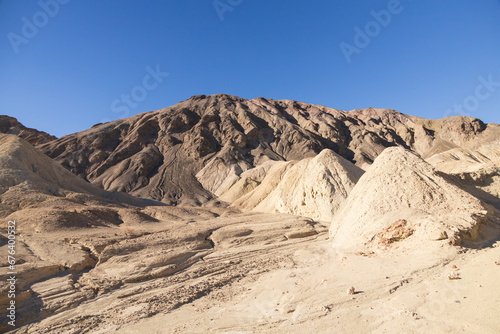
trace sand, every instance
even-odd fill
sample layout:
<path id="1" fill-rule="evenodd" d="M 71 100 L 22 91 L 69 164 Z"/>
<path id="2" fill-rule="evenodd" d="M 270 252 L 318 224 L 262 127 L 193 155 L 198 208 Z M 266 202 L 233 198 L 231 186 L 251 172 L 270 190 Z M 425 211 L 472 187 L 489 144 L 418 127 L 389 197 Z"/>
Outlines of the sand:
<path id="1" fill-rule="evenodd" d="M 300 333 L 310 330 L 319 333 L 392 332 L 396 329 L 409 333 L 448 332 L 495 333 L 500 327 L 499 312 L 500 284 L 497 278 L 500 272 L 500 242 L 479 250 L 459 248 L 442 239 L 436 249 L 408 252 L 395 247 L 378 254 L 333 251 L 326 227 L 298 217 L 272 214 L 234 214 L 230 217 L 207 218 L 208 212 L 199 212 L 195 221 L 162 222 L 128 227 L 134 230 L 134 238 L 129 240 L 123 229 L 96 229 L 92 235 L 83 234 L 68 241 L 73 247 L 85 243 L 101 259 L 81 276 L 62 269 L 55 277 L 33 285 L 30 290 L 40 295 L 45 315 L 43 319 L 18 329 L 16 333 L 208 333 Z M 21 237 L 36 254 L 36 243 L 58 238 L 57 234 Z M 214 245 L 205 242 L 205 229 L 197 229 L 196 225 L 216 230 L 208 234 Z M 460 274 L 460 280 L 448 280 L 447 275 L 455 270 Z M 350 296 L 347 291 L 352 285 L 356 293 Z M 107 246 L 99 252 L 112 239 L 114 247 Z M 157 277 L 149 274 L 159 268 Z"/>

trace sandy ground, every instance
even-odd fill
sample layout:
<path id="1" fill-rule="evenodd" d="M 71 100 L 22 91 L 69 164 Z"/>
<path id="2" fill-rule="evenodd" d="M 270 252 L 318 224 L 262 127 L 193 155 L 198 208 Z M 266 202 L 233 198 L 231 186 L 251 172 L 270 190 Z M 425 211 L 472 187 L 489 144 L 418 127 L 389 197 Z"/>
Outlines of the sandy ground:
<path id="1" fill-rule="evenodd" d="M 393 333 L 397 332 L 412 333 L 498 333 L 500 329 L 500 284 L 498 280 L 500 269 L 494 262 L 500 258 L 500 247 L 493 248 L 469 254 L 450 254 L 438 261 L 428 258 L 417 262 L 410 256 L 378 256 L 368 257 L 352 255 L 331 254 L 328 243 L 322 242 L 314 245 L 307 243 L 304 247 L 293 252 L 293 265 L 289 268 L 282 268 L 269 271 L 256 278 L 247 278 L 228 288 L 231 298 L 225 302 L 216 304 L 209 298 L 203 298 L 167 314 L 161 314 L 120 329 L 118 333 L 267 333 Z M 462 277 L 458 280 L 448 280 L 447 275 L 453 271 L 454 264 Z M 356 287 L 356 295 L 349 295 L 345 292 L 351 285 Z"/>
<path id="2" fill-rule="evenodd" d="M 178 220 L 160 220 L 155 223 L 141 224 L 59 234 L 32 235 L 26 232 L 20 237 L 35 255 L 42 240 L 60 240 L 77 249 L 82 245 L 91 249 L 98 261 L 85 268 L 55 270 L 43 280 L 31 285 L 31 297 L 19 313 L 41 312 L 42 317 L 13 331 L 17 333 L 243 333 L 392 333 L 396 332 L 413 333 L 500 333 L 500 264 L 500 242 L 479 250 L 450 246 L 445 239 L 423 249 L 407 249 L 395 243 L 386 249 L 376 249 L 373 254 L 365 250 L 342 253 L 335 252 L 328 237 L 327 223 L 316 222 L 311 219 L 281 214 L 243 214 L 218 210 L 170 208 L 156 208 L 158 217 L 174 216 L 174 209 Z M 449 280 L 446 275 L 456 271 L 461 279 Z M 347 289 L 355 287 L 355 295 L 348 295 Z M 71 258 L 59 259 L 68 262 Z"/>

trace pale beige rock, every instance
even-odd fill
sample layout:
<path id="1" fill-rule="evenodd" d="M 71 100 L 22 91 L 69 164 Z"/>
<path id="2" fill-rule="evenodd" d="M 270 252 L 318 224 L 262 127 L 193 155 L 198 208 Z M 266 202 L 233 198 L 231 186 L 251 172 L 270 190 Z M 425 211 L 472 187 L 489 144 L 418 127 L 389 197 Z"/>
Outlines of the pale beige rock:
<path id="1" fill-rule="evenodd" d="M 314 158 L 308 158 L 291 164 L 283 165 L 283 169 L 278 171 L 270 170 L 269 175 L 250 194 L 235 201 L 232 205 L 257 212 L 277 212 L 305 216 L 326 221 L 331 219 L 335 211 L 348 195 L 363 172 L 362 170 L 330 150 L 324 150 Z"/>
<path id="2" fill-rule="evenodd" d="M 222 200 L 231 203 L 236 202 L 240 198 L 247 194 L 260 185 L 266 176 L 271 167 L 276 164 L 280 164 L 280 162 L 271 160 L 264 162 L 260 165 L 244 172 L 239 175 L 238 180 L 232 184 L 230 188 L 224 191 L 219 197 Z"/>
<path id="3" fill-rule="evenodd" d="M 336 213 L 330 228 L 330 234 L 335 248 L 352 248 L 365 246 L 377 235 L 397 220 L 403 219 L 408 222 L 408 227 L 416 231 L 404 241 L 416 246 L 426 242 L 428 233 L 437 229 L 443 229 L 452 234 L 454 244 L 458 244 L 461 238 L 472 240 L 478 238 L 480 230 L 488 225 L 493 218 L 493 209 L 441 176 L 427 163 L 415 154 L 401 148 L 388 148 L 379 156 L 371 167 L 360 179 L 346 200 Z"/>
<path id="4" fill-rule="evenodd" d="M 429 236 L 429 239 L 435 241 L 444 240 L 448 238 L 447 232 L 445 231 L 439 230 L 435 230 L 431 232 Z"/>
<path id="5" fill-rule="evenodd" d="M 258 212 L 277 212 L 305 216 L 326 221 L 332 218 L 336 209 L 345 199 L 363 173 L 362 170 L 330 150 L 323 150 L 318 156 L 300 161 L 288 170 L 281 181 L 271 193 L 253 209 Z"/>
<path id="6" fill-rule="evenodd" d="M 254 189 L 235 200 L 232 204 L 232 206 L 246 211 L 250 211 L 256 207 L 271 194 L 281 181 L 288 170 L 294 166 L 298 162 L 294 161 L 289 162 L 278 162 L 273 164 L 268 170 L 263 180 Z M 235 184 L 235 186 L 240 186 L 239 184 Z M 237 192 L 241 192 L 238 189 Z"/>

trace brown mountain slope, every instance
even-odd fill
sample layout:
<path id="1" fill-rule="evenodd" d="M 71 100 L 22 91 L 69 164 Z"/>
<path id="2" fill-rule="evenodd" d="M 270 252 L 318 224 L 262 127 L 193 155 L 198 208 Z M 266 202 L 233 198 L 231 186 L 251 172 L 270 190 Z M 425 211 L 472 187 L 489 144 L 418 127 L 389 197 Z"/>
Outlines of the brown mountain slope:
<path id="1" fill-rule="evenodd" d="M 35 129 L 25 127 L 24 125 L 17 121 L 17 119 L 9 116 L 4 115 L 0 115 L 0 133 L 13 134 L 18 136 L 24 139 L 31 144 L 35 146 L 41 144 L 45 143 L 49 141 L 57 139 L 56 137 Z"/>
<path id="2" fill-rule="evenodd" d="M 240 174 L 269 160 L 282 161 L 298 160 L 314 156 L 327 147 L 360 167 L 369 165 L 387 146 L 400 146 L 410 149 L 424 157 L 433 152 L 441 152 L 440 147 L 470 146 L 479 137 L 494 137 L 491 133 L 498 133 L 498 127 L 486 125 L 477 119 L 466 117 L 453 117 L 438 121 L 431 121 L 405 115 L 393 110 L 371 108 L 346 112 L 321 106 L 286 100 L 275 101 L 258 98 L 251 100 L 221 94 L 209 96 L 195 96 L 171 107 L 96 126 L 88 130 L 63 137 L 40 146 L 41 150 L 74 173 L 107 190 L 124 191 L 137 196 L 151 198 L 173 204 L 184 203 L 198 204 L 206 202 L 239 180 Z M 213 177 L 211 170 L 217 171 L 217 177 Z"/>

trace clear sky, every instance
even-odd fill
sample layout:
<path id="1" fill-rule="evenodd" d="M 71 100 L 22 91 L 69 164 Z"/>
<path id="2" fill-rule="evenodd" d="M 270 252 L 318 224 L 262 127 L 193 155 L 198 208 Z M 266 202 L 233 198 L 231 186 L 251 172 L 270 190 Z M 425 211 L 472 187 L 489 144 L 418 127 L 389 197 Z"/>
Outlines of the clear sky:
<path id="1" fill-rule="evenodd" d="M 369 107 L 392 108 L 404 113 L 434 119 L 461 114 L 477 117 L 487 122 L 500 123 L 500 0 L 373 0 L 369 1 L 337 0 L 142 0 L 0 0 L 0 113 L 16 117 L 23 124 L 60 136 L 86 129 L 97 123 L 166 107 L 198 94 L 226 93 L 250 99 L 261 96 L 273 99 L 290 99 L 346 110 Z"/>

